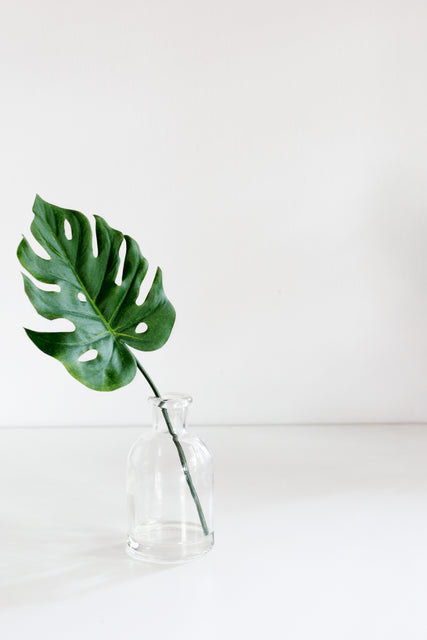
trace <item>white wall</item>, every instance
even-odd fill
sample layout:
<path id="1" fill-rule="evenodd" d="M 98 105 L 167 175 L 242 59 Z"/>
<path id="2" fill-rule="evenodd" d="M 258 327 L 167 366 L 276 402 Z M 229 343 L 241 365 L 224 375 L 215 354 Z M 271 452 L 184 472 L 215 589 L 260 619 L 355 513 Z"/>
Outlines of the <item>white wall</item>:
<path id="1" fill-rule="evenodd" d="M 50 323 L 36 316 L 24 294 L 15 253 L 22 232 L 28 234 L 34 193 L 56 204 L 102 215 L 113 225 L 135 237 L 153 266 L 163 266 L 166 292 L 177 308 L 177 322 L 169 343 L 161 350 L 141 357 L 162 390 L 188 390 L 196 397 L 191 420 L 201 423 L 417 421 L 427 420 L 427 193 L 426 184 L 427 116 L 427 5 L 424 0 L 298 1 L 190 0 L 52 1 L 2 1 L 0 19 L 2 228 L 2 348 L 0 425 L 109 424 L 148 422 L 150 415 L 144 398 L 149 394 L 142 380 L 111 394 L 98 394 L 79 385 L 58 362 L 37 351 L 21 330 L 23 325 L 42 330 Z"/>

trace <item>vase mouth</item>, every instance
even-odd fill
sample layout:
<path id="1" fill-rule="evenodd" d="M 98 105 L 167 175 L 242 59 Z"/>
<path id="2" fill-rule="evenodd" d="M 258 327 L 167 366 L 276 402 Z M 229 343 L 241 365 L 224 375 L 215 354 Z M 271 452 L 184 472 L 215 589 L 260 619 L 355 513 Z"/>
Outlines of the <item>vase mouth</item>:
<path id="1" fill-rule="evenodd" d="M 160 397 L 152 396 L 147 398 L 152 402 L 154 406 L 161 408 L 171 409 L 184 408 L 188 406 L 193 400 L 191 396 L 187 393 L 171 392 L 167 392 Z"/>

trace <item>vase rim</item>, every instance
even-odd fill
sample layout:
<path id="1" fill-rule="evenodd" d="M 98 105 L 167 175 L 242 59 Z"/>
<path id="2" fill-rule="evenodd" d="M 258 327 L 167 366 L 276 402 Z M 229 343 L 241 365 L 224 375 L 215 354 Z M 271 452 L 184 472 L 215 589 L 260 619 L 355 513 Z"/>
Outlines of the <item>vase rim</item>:
<path id="1" fill-rule="evenodd" d="M 191 396 L 187 393 L 173 392 L 166 392 L 160 397 L 152 396 L 148 398 L 154 405 L 160 408 L 166 408 L 170 409 L 175 408 L 183 408 L 188 406 L 193 400 Z"/>

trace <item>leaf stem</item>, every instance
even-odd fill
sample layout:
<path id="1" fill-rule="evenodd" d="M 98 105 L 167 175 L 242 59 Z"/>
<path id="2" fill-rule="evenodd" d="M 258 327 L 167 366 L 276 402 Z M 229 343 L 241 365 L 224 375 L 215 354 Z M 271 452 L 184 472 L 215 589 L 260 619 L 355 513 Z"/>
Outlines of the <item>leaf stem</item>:
<path id="1" fill-rule="evenodd" d="M 195 504 L 203 531 L 205 535 L 209 535 L 209 531 L 196 489 L 195 489 L 188 466 L 184 451 L 177 435 L 174 430 L 167 411 L 164 407 L 161 411 L 169 432 L 177 449 L 182 469 L 184 474 L 191 494 Z M 136 364 L 139 370 L 145 378 L 157 399 L 162 397 L 158 389 L 149 375 L 135 356 Z"/>

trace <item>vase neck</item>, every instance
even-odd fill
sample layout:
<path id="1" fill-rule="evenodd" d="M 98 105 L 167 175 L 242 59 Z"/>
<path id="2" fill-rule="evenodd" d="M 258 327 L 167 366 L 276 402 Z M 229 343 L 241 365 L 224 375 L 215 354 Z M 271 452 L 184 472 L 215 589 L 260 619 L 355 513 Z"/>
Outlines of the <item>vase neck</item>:
<path id="1" fill-rule="evenodd" d="M 161 398 L 151 396 L 150 400 L 153 405 L 153 430 L 157 433 L 170 432 L 170 428 L 178 436 L 186 433 L 186 425 L 188 406 L 192 401 L 191 397 L 185 394 L 171 393 L 163 395 Z"/>

